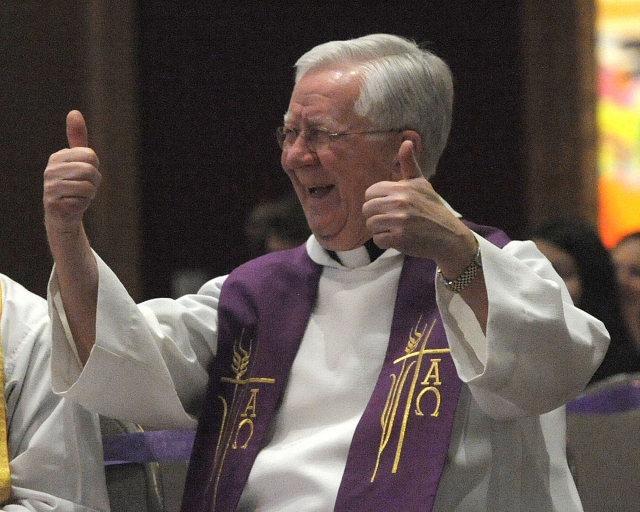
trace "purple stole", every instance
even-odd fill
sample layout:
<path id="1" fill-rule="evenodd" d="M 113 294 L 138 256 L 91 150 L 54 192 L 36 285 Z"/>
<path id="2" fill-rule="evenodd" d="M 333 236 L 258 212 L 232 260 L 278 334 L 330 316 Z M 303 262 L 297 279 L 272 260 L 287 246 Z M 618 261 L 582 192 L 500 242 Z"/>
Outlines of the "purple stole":
<path id="1" fill-rule="evenodd" d="M 194 444 L 182 504 L 182 512 L 229 512 L 235 510 L 252 466 L 284 393 L 290 371 L 314 305 L 322 267 L 309 259 L 305 246 L 296 249 L 269 254 L 238 267 L 225 281 L 220 297 L 218 353 L 209 370 L 209 382 Z M 450 355 L 445 333 L 435 300 L 435 263 L 430 260 L 405 256 L 395 305 L 388 348 L 379 379 L 354 434 L 334 511 L 382 510 L 431 511 L 446 458 L 461 383 Z M 509 239 L 500 231 L 473 225 L 472 229 L 499 246 L 506 244 Z"/>

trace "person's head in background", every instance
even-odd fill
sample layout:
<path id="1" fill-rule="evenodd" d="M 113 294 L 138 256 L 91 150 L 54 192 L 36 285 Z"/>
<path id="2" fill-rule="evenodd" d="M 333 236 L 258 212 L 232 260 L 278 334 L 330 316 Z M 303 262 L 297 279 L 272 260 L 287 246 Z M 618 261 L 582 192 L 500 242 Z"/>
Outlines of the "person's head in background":
<path id="1" fill-rule="evenodd" d="M 550 261 L 557 272 L 564 281 L 571 295 L 573 302 L 580 308 L 593 314 L 608 309 L 604 302 L 610 302 L 611 297 L 619 301 L 614 269 L 609 252 L 603 244 L 596 229 L 582 220 L 558 220 L 545 223 L 529 235 L 538 248 Z M 594 315 L 602 320 L 602 315 Z"/>
<path id="2" fill-rule="evenodd" d="M 619 284 L 620 284 L 623 303 L 634 304 L 640 309 L 640 232 L 634 232 L 623 237 L 616 245 L 611 252 Z"/>
<path id="3" fill-rule="evenodd" d="M 559 220 L 546 223 L 530 233 L 529 237 L 549 260 L 567 286 L 575 305 L 602 321 L 611 335 L 610 347 L 605 360 L 590 382 L 620 373 L 639 370 L 640 360 L 632 347 L 630 335 L 625 323 L 621 307 L 621 296 L 611 255 L 602 242 L 596 229 L 586 222 L 579 220 Z"/>
<path id="4" fill-rule="evenodd" d="M 245 226 L 245 231 L 253 256 L 296 247 L 305 242 L 311 233 L 301 206 L 295 194 L 292 193 L 284 197 L 270 202 L 258 204 L 250 213 Z"/>

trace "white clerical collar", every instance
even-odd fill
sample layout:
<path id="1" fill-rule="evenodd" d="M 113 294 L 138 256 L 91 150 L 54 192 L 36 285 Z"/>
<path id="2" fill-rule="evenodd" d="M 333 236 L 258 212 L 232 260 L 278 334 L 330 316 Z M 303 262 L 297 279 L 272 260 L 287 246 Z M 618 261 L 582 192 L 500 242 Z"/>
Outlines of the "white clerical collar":
<path id="1" fill-rule="evenodd" d="M 308 254 L 313 261 L 324 266 L 328 266 L 338 268 L 359 268 L 371 264 L 371 258 L 367 249 L 363 246 L 347 251 L 336 251 L 335 254 L 338 258 L 339 262 L 332 258 L 328 252 L 324 249 L 312 234 L 306 244 Z M 400 254 L 396 249 L 388 249 L 375 261 Z"/>
<path id="2" fill-rule="evenodd" d="M 355 249 L 347 251 L 337 251 L 334 253 L 339 263 L 348 268 L 356 268 L 368 265 L 372 261 L 366 248 L 362 246 Z"/>

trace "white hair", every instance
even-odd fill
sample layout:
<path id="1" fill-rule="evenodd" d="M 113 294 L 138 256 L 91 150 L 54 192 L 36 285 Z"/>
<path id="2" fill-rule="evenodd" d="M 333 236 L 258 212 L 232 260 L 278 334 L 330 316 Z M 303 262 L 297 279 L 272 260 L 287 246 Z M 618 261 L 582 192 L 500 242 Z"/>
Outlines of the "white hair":
<path id="1" fill-rule="evenodd" d="M 316 46 L 299 58 L 295 65 L 296 71 L 295 80 L 296 84 L 304 74 L 313 69 L 351 65 L 357 66 L 363 71 L 360 95 L 355 105 L 355 112 L 376 123 L 380 129 L 399 130 L 414 130 L 422 137 L 423 153 L 420 159 L 423 174 L 428 178 L 435 174 L 436 166 L 445 147 L 451 126 L 453 97 L 453 82 L 450 70 L 444 61 L 432 53 L 419 47 L 415 42 L 398 36 L 387 34 L 373 34 L 363 37 L 342 41 L 333 41 Z"/>

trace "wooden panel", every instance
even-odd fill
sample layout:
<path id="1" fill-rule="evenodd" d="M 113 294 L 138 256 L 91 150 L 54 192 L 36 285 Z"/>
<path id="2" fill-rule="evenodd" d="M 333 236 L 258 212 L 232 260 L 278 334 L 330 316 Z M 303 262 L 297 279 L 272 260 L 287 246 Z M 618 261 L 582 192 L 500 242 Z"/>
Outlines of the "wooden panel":
<path id="1" fill-rule="evenodd" d="M 596 122 L 595 117 L 596 99 L 595 26 L 595 9 L 592 0 L 574 0 L 563 2 L 551 0 L 522 0 L 524 94 L 523 98 L 524 116 L 524 148 L 527 183 L 527 209 L 528 223 L 534 227 L 549 219 L 581 217 L 595 225 L 597 215 Z"/>
<path id="2" fill-rule="evenodd" d="M 132 0 L 92 0 L 84 4 L 88 37 L 88 43 L 84 56 L 88 79 L 84 84 L 85 98 L 91 145 L 98 154 L 103 179 L 98 197 L 94 202 L 87 218 L 87 228 L 94 248 L 118 275 L 134 298 L 142 299 L 140 272 L 140 219 L 139 196 L 139 134 L 137 70 L 137 37 L 134 4 Z"/>
<path id="3" fill-rule="evenodd" d="M 0 209 L 3 219 L 0 235 L 0 270 L 37 293 L 44 295 L 52 264 L 42 223 L 42 174 L 50 154 L 66 145 L 65 116 L 70 109 L 76 108 L 84 111 L 90 126 L 90 142 L 99 153 L 105 178 L 100 197 L 88 220 L 88 228 L 95 246 L 123 280 L 134 296 L 140 297 L 139 275 L 137 166 L 136 155 L 138 142 L 135 95 L 134 60 L 135 41 L 132 2 L 128 0 L 107 3 L 103 0 L 58 2 L 42 1 L 9 0 L 0 3 L 0 35 L 3 49 L 0 56 L 3 89 L 0 98 L 0 118 L 2 122 L 0 133 Z"/>
<path id="4" fill-rule="evenodd" d="M 46 294 L 46 285 L 51 268 L 51 261 L 43 226 L 42 191 L 42 174 L 50 154 L 65 144 L 64 114 L 81 94 L 80 85 L 84 78 L 83 70 L 79 65 L 79 56 L 85 38 L 72 2 L 47 2 L 16 0 L 0 1 L 0 81 L 2 88 L 0 95 L 0 188 L 0 212 L 2 219 L 0 226 L 0 270 L 40 295 Z"/>

